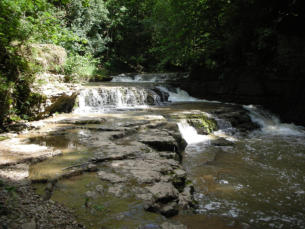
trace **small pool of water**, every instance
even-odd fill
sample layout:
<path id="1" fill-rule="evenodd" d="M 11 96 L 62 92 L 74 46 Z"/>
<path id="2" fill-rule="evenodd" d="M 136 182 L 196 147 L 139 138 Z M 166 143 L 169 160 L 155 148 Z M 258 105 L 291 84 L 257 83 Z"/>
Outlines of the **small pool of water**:
<path id="1" fill-rule="evenodd" d="M 95 173 L 85 173 L 85 174 L 67 179 L 61 180 L 58 182 L 53 192 L 52 200 L 57 201 L 72 209 L 73 213 L 82 224 L 89 228 L 95 229 L 106 228 L 121 228 L 132 229 L 137 228 L 140 226 L 152 226 L 146 228 L 156 228 L 158 224 L 160 224 L 165 221 L 164 217 L 158 214 L 148 212 L 144 210 L 144 206 L 142 202 L 133 197 L 132 193 L 125 197 L 116 197 L 106 191 L 112 186 L 107 183 L 100 180 Z M 39 192 L 43 193 L 43 186 L 40 184 L 36 184 L 36 187 Z M 88 193 L 89 192 L 93 195 L 88 197 Z"/>

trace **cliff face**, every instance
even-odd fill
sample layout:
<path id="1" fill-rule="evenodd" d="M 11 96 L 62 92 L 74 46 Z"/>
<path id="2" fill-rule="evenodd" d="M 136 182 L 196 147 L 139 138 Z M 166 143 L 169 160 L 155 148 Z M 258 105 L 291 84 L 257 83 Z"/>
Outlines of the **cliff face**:
<path id="1" fill-rule="evenodd" d="M 188 79 L 179 86 L 188 91 L 191 95 L 195 97 L 213 100 L 219 100 L 225 102 L 230 102 L 242 104 L 257 104 L 262 105 L 267 109 L 277 114 L 283 122 L 291 122 L 305 126 L 305 107 L 304 103 L 305 99 L 305 78 L 301 77 L 291 77 L 286 76 L 276 77 L 273 75 L 269 75 L 263 72 L 259 73 L 248 69 L 242 73 L 226 75 L 220 75 L 220 77 L 215 74 L 210 73 L 202 69 L 194 69 Z"/>

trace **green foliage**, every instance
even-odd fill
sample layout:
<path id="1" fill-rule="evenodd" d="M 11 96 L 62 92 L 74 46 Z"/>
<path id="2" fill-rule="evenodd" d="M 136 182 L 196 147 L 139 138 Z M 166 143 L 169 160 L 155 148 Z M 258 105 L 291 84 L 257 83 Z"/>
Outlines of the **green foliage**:
<path id="1" fill-rule="evenodd" d="M 142 71 L 148 68 L 156 62 L 156 61 L 149 51 L 152 37 L 151 18 L 152 8 L 156 1 L 148 0 L 141 1 L 139 0 L 111 0 L 107 2 L 107 7 L 109 11 L 109 17 L 112 23 L 109 32 L 111 40 L 110 44 L 108 45 L 109 49 L 107 53 L 110 71 L 114 72 L 123 71 Z"/>
<path id="2" fill-rule="evenodd" d="M 62 8 L 57 8 L 46 0 L 4 0 L 0 2 L 0 82 L 0 127 L 5 123 L 13 121 L 18 121 L 19 117 L 26 119 L 30 119 L 33 115 L 33 111 L 32 107 L 38 106 L 44 100 L 41 96 L 31 93 L 30 86 L 33 81 L 33 77 L 35 73 L 42 70 L 40 66 L 30 60 L 24 52 L 24 47 L 29 47 L 28 43 L 50 43 L 66 47 L 70 47 L 72 42 L 81 42 L 80 38 L 66 27 L 64 18 L 66 13 Z M 62 5 L 65 2 L 61 1 Z"/>
<path id="3" fill-rule="evenodd" d="M 64 72 L 66 76 L 66 80 L 69 82 L 82 82 L 90 80 L 93 77 L 98 73 L 98 70 L 96 66 L 97 65 L 97 61 L 89 54 L 84 55 L 86 56 L 82 56 L 78 54 L 70 54 L 70 55 L 67 60 L 65 67 Z"/>
<path id="4" fill-rule="evenodd" d="M 215 0 L 187 0 L 181 1 L 167 0 L 8 0 L 0 0 L 0 125 L 17 117 L 30 119 L 32 114 L 30 107 L 37 106 L 43 98 L 33 94 L 29 91 L 35 72 L 45 70 L 40 67 L 34 61 L 30 61 L 22 52 L 22 47 L 30 47 L 30 44 L 54 44 L 64 47 L 68 53 L 68 60 L 64 69 L 57 68 L 53 71 L 63 71 L 67 76 L 67 80 L 71 82 L 78 82 L 86 80 L 103 80 L 105 73 L 100 70 L 105 69 L 109 72 L 135 71 L 139 72 L 148 71 L 189 70 L 198 66 L 215 75 L 220 75 L 225 78 L 226 74 L 240 72 L 244 69 L 255 70 L 259 73 L 265 72 L 270 75 L 280 74 L 290 76 L 305 75 L 304 59 L 305 47 L 304 43 L 305 33 L 301 28 L 304 21 L 304 3 L 300 0 L 275 1 Z"/>
<path id="5" fill-rule="evenodd" d="M 70 49 L 77 52 L 81 53 L 88 52 L 97 56 L 102 57 L 104 52 L 106 51 L 106 46 L 110 39 L 108 34 L 108 30 L 111 22 L 108 17 L 109 12 L 108 11 L 103 0 L 90 0 L 84 1 L 74 0 L 70 0 L 67 6 L 66 11 L 67 15 L 66 16 L 67 24 L 69 28 L 73 33 L 79 37 L 79 42 L 75 42 L 71 43 Z"/>

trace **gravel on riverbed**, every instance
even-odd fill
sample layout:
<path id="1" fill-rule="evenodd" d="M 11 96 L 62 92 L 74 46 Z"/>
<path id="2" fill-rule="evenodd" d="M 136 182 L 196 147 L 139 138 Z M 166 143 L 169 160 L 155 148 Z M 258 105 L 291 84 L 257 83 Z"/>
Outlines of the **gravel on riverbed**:
<path id="1" fill-rule="evenodd" d="M 37 194 L 29 184 L 22 184 L 6 180 L 4 182 L 0 177 L 0 229 L 52 229 L 58 228 L 65 229 L 72 229 L 85 228 L 76 221 L 71 212 L 59 204 L 51 200 L 45 201 Z"/>

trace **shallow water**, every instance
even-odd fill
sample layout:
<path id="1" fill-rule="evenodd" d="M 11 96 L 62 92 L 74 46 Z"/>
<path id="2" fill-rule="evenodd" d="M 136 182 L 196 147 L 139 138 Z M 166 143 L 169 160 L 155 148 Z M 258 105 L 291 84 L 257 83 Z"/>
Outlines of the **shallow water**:
<path id="1" fill-rule="evenodd" d="M 190 152 L 185 155 L 184 165 L 190 175 L 194 180 L 196 191 L 196 198 L 199 204 L 197 211 L 200 214 L 212 216 L 223 216 L 232 218 L 242 222 L 248 223 L 253 228 L 303 228 L 305 224 L 304 215 L 305 217 L 305 182 L 304 178 L 305 170 L 304 166 L 305 160 L 305 137 L 273 136 L 258 133 L 250 138 L 242 138 L 232 147 L 218 147 L 208 146 L 202 153 L 194 153 Z"/>
<path id="2" fill-rule="evenodd" d="M 97 192 L 95 187 L 100 184 L 105 190 L 108 188 L 108 184 L 99 180 L 95 173 L 88 173 L 83 175 L 74 177 L 60 181 L 57 185 L 52 197 L 53 200 L 60 202 L 74 210 L 74 213 L 81 222 L 89 228 L 97 229 L 98 228 L 136 228 L 138 225 L 153 224 L 159 223 L 163 221 L 163 217 L 157 214 L 149 213 L 143 209 L 143 203 L 131 196 L 122 197 L 122 198 L 112 196 L 106 192 Z M 96 196 L 92 198 L 88 198 L 85 193 L 89 191 L 96 191 Z"/>

